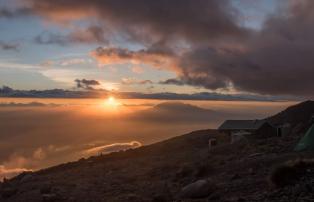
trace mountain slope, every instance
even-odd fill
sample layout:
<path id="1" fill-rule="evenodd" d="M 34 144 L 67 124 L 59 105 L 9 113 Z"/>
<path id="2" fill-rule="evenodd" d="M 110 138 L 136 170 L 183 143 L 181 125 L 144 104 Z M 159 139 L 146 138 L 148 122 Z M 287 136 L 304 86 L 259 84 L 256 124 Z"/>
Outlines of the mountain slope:
<path id="1" fill-rule="evenodd" d="M 308 127 L 314 114 L 314 101 L 309 100 L 287 108 L 287 109 L 267 119 L 268 120 L 272 123 L 276 125 L 279 125 L 287 123 L 291 124 L 292 128 L 298 127 L 297 133 L 298 132 L 304 132 Z"/>
<path id="2" fill-rule="evenodd" d="M 256 139 L 252 138 L 232 144 L 228 142 L 228 137 L 215 130 L 201 130 L 150 145 L 131 150 L 112 153 L 108 155 L 97 156 L 57 166 L 32 173 L 24 173 L 0 184 L 0 201 L 6 202 L 69 201 L 77 202 L 120 201 L 148 202 L 179 201 L 234 201 L 275 201 L 299 201 L 300 194 L 304 198 L 313 198 L 314 178 L 302 179 L 295 185 L 288 186 L 282 189 L 278 189 L 270 186 L 268 178 L 274 167 L 289 160 L 294 160 L 301 156 L 313 159 L 314 153 L 293 153 L 293 148 L 298 139 L 288 136 L 280 138 L 276 137 L 265 139 Z M 308 101 L 287 109 L 283 112 L 270 118 L 273 123 L 284 123 L 288 122 L 294 125 L 305 122 L 310 117 L 313 103 Z M 208 196 L 198 199 L 188 199 L 182 200 L 178 197 L 183 187 L 201 179 L 205 179 L 211 184 L 211 191 Z M 209 151 L 208 146 L 208 138 L 217 137 L 218 145 Z M 314 177 L 314 167 L 308 170 Z"/>

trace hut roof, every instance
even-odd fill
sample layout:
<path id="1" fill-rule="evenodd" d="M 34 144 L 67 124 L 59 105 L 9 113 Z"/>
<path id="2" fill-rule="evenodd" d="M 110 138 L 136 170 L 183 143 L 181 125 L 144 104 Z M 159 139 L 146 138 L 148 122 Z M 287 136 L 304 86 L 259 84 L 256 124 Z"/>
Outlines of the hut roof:
<path id="1" fill-rule="evenodd" d="M 227 120 L 217 129 L 222 130 L 257 130 L 266 123 L 268 123 L 264 120 Z"/>

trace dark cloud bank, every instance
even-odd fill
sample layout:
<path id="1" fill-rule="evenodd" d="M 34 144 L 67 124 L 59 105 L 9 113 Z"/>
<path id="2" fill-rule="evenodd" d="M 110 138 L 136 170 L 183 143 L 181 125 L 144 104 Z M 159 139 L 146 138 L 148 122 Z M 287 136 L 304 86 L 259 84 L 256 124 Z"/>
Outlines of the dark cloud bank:
<path id="1" fill-rule="evenodd" d="M 212 90 L 233 87 L 239 90 L 263 94 L 296 95 L 310 96 L 314 93 L 312 76 L 314 73 L 313 60 L 314 41 L 312 37 L 314 33 L 313 24 L 314 17 L 312 14 L 314 2 L 310 0 L 298 1 L 285 1 L 283 8 L 267 18 L 260 30 L 253 30 L 242 26 L 241 15 L 231 4 L 229 0 L 188 0 L 176 1 L 162 0 L 158 1 L 152 0 L 136 0 L 132 1 L 120 0 L 106 0 L 102 1 L 96 0 L 85 1 L 67 0 L 25 0 L 28 4 L 27 10 L 48 20 L 61 21 L 68 21 L 87 18 L 95 18 L 101 26 L 111 31 L 112 35 L 105 36 L 110 42 L 113 34 L 119 34 L 131 43 L 141 44 L 144 48 L 139 51 L 134 50 L 121 54 L 121 47 L 110 47 L 111 52 L 115 52 L 116 61 L 134 58 L 156 66 L 168 69 L 177 72 L 177 77 L 163 83 L 169 84 L 201 86 Z M 94 57 L 101 62 L 108 61 L 108 50 L 105 46 L 93 52 Z M 2 12 L 2 16 L 12 17 L 13 13 Z M 99 41 L 105 41 L 98 36 Z M 155 48 L 157 43 L 158 49 Z"/>
<path id="2" fill-rule="evenodd" d="M 167 92 L 157 93 L 150 93 L 128 92 L 112 92 L 100 89 L 94 89 L 100 84 L 97 80 L 76 79 L 76 88 L 81 90 L 65 90 L 61 89 L 41 90 L 16 90 L 6 86 L 0 87 L 0 97 L 17 97 L 40 98 L 101 98 L 114 95 L 118 98 L 125 99 L 148 99 L 171 100 L 214 100 L 247 101 L 273 101 L 294 100 L 298 100 L 293 97 L 285 96 L 265 96 L 250 94 L 224 94 L 203 92 L 199 93 L 187 94 L 171 93 Z M 148 83 L 142 80 L 143 84 Z"/>
<path id="3" fill-rule="evenodd" d="M 100 84 L 100 82 L 96 80 L 79 79 L 78 79 L 75 80 L 76 84 L 76 87 L 79 88 L 80 88 L 88 90 L 93 90 L 94 88 L 94 86 L 99 86 Z"/>

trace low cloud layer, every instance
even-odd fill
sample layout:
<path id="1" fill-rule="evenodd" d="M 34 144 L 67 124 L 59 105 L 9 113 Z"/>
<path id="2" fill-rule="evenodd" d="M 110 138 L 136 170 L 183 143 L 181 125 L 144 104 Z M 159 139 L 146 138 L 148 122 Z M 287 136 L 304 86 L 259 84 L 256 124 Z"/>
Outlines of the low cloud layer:
<path id="1" fill-rule="evenodd" d="M 44 107 L 48 106 L 52 107 L 61 106 L 61 105 L 50 103 L 52 104 L 47 104 L 39 102 L 31 102 L 27 103 L 11 102 L 0 102 L 0 107 Z"/>
<path id="2" fill-rule="evenodd" d="M 99 98 L 106 97 L 113 94 L 117 97 L 124 99 L 147 99 L 170 100 L 210 100 L 251 101 L 267 101 L 298 100 L 302 100 L 299 98 L 288 96 L 269 96 L 253 94 L 229 94 L 213 93 L 203 92 L 190 94 L 170 93 L 166 92 L 162 93 L 149 93 L 127 92 L 110 92 L 110 93 L 106 90 L 100 89 L 96 91 L 93 91 L 94 87 L 100 85 L 100 82 L 96 80 L 77 79 L 76 84 L 77 89 L 82 89 L 85 91 L 75 91 L 59 89 L 45 90 L 16 90 L 6 86 L 0 87 L 0 97 L 14 97 L 43 98 Z M 121 81 L 123 85 L 150 85 L 155 83 L 150 80 L 139 80 L 131 78 L 126 78 Z M 185 85 L 181 82 L 180 85 Z M 173 84 L 172 80 L 170 84 Z M 161 84 L 165 84 L 162 81 Z M 3 103 L 7 105 L 9 103 Z M 17 102 L 12 104 L 18 104 Z M 180 84 L 175 83 L 176 85 Z"/>
<path id="3" fill-rule="evenodd" d="M 7 179 L 11 177 L 15 176 L 23 172 L 25 172 L 32 171 L 24 168 L 15 168 L 9 169 L 11 168 L 7 168 L 4 166 L 0 165 L 0 181 L 5 178 Z"/>
<path id="4" fill-rule="evenodd" d="M 107 154 L 113 152 L 121 151 L 131 149 L 137 148 L 143 145 L 140 142 L 136 141 L 130 141 L 132 142 L 122 143 L 116 143 L 107 145 L 99 146 L 88 149 L 84 151 L 83 152 L 84 155 L 92 155 Z"/>

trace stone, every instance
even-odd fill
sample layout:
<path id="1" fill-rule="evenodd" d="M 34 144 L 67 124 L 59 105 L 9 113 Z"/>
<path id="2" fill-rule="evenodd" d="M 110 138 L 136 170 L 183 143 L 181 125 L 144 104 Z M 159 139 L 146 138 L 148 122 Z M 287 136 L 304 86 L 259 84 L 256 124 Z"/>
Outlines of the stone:
<path id="1" fill-rule="evenodd" d="M 213 187 L 209 182 L 208 180 L 199 180 L 186 186 L 182 188 L 181 192 L 179 193 L 179 197 L 182 198 L 203 198 L 209 196 L 213 191 Z"/>

